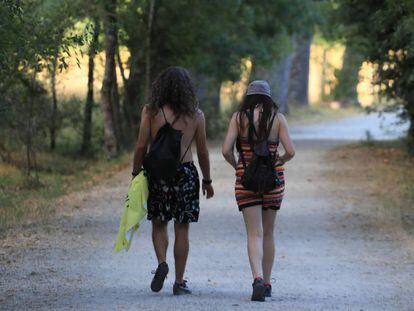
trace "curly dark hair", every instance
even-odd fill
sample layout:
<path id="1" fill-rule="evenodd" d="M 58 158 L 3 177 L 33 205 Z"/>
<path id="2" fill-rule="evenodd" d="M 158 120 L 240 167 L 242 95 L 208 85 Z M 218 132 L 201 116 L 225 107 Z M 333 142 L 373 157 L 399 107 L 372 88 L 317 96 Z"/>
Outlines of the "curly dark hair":
<path id="1" fill-rule="evenodd" d="M 198 106 L 198 101 L 196 97 L 196 93 L 189 73 L 185 68 L 177 66 L 169 67 L 159 74 L 152 84 L 151 95 L 149 104 L 149 108 L 152 113 L 156 114 L 162 106 L 168 104 L 174 112 L 176 116 L 192 116 L 196 113 Z"/>

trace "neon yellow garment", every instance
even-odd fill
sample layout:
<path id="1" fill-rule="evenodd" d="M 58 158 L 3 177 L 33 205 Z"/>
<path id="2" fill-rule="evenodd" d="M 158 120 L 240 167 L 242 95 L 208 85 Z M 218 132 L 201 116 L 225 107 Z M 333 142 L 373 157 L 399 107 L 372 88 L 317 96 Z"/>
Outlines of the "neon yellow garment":
<path id="1" fill-rule="evenodd" d="M 121 218 L 114 251 L 118 252 L 124 249 L 128 252 L 135 232 L 138 228 L 140 222 L 147 213 L 148 185 L 147 178 L 145 177 L 143 171 L 139 175 L 134 178 L 130 183 L 128 190 L 123 213 Z"/>

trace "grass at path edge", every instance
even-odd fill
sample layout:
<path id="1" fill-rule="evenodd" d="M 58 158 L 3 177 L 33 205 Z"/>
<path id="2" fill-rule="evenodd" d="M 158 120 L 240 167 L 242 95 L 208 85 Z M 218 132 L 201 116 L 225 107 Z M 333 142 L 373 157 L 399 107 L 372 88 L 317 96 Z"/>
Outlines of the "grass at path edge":
<path id="1" fill-rule="evenodd" d="M 40 185 L 29 181 L 23 172 L 10 165 L 0 163 L 0 231 L 12 227 L 42 220 L 54 214 L 57 199 L 63 195 L 92 187 L 113 175 L 123 169 L 129 166 L 132 158 L 131 153 L 125 152 L 115 159 L 109 160 L 104 158 L 96 159 L 86 159 L 71 157 L 66 157 L 58 154 L 40 153 L 38 158 L 43 158 L 39 162 L 42 166 L 39 171 L 39 175 Z"/>
<path id="2" fill-rule="evenodd" d="M 391 209 L 395 212 L 400 214 L 402 223 L 407 232 L 414 234 L 414 156 L 407 151 L 406 146 L 403 140 L 398 140 L 394 141 L 369 141 L 339 146 L 333 149 L 328 153 L 327 158 L 328 162 L 342 168 L 342 172 L 336 172 L 332 179 L 341 182 L 347 181 L 355 183 L 355 187 L 362 186 L 368 191 L 364 195 L 374 198 L 387 209 Z"/>

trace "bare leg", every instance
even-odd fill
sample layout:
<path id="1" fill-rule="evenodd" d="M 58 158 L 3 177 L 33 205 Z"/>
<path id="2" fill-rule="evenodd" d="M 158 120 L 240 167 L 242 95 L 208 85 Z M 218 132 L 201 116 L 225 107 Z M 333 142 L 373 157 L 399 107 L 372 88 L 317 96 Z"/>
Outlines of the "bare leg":
<path id="1" fill-rule="evenodd" d="M 262 277 L 263 275 L 262 265 L 263 255 L 263 240 L 262 217 L 262 206 L 251 206 L 243 209 L 243 215 L 246 226 L 247 236 L 247 246 L 249 259 L 252 272 L 253 278 Z"/>
<path id="2" fill-rule="evenodd" d="M 153 220 L 152 223 L 152 238 L 155 252 L 157 257 L 158 263 L 159 264 L 163 262 L 166 262 L 166 256 L 168 245 L 168 233 L 167 228 L 168 222 L 164 222 L 159 220 Z"/>
<path id="3" fill-rule="evenodd" d="M 263 210 L 262 214 L 263 234 L 263 260 L 262 264 L 264 276 L 264 281 L 266 284 L 270 284 L 272 267 L 273 265 L 275 253 L 274 230 L 275 222 L 277 211 L 269 209 Z"/>
<path id="4" fill-rule="evenodd" d="M 174 251 L 175 265 L 176 283 L 183 284 L 183 278 L 185 270 L 186 262 L 188 257 L 189 249 L 189 224 L 174 224 L 175 236 Z"/>

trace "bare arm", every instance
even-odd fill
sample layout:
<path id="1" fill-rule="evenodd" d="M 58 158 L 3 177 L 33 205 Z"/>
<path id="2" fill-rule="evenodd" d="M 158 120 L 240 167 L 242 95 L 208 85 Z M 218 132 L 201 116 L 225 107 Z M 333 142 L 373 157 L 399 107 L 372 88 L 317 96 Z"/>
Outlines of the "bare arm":
<path id="1" fill-rule="evenodd" d="M 200 110 L 200 116 L 198 117 L 196 133 L 195 140 L 196 140 L 197 152 L 198 159 L 201 171 L 202 171 L 203 179 L 207 180 L 211 180 L 210 171 L 210 166 L 209 155 L 207 147 L 206 133 L 205 124 L 205 119 L 204 115 Z"/>
<path id="2" fill-rule="evenodd" d="M 133 174 L 137 174 L 140 172 L 143 160 L 147 150 L 148 143 L 150 139 L 151 132 L 150 125 L 150 113 L 146 105 L 144 107 L 141 114 L 141 119 L 138 137 L 137 142 L 135 148 L 133 163 Z"/>
<path id="3" fill-rule="evenodd" d="M 279 138 L 284 148 L 285 152 L 281 157 L 282 161 L 286 162 L 290 160 L 294 157 L 295 153 L 295 149 L 289 133 L 287 122 L 287 121 L 283 114 L 278 113 L 277 115 L 280 123 Z"/>
<path id="4" fill-rule="evenodd" d="M 235 170 L 237 165 L 236 159 L 234 153 L 234 146 L 238 135 L 237 114 L 238 113 L 234 113 L 230 121 L 228 129 L 222 148 L 222 153 L 226 161 L 227 161 Z"/>
<path id="5" fill-rule="evenodd" d="M 200 167 L 203 175 L 202 190 L 203 194 L 207 196 L 205 197 L 208 199 L 214 196 L 214 191 L 211 180 L 210 171 L 210 166 L 209 155 L 207 147 L 206 131 L 205 126 L 205 119 L 204 115 L 200 110 L 199 112 L 200 116 L 198 117 L 196 133 L 196 137 L 195 137 L 197 149 L 197 154 Z"/>

